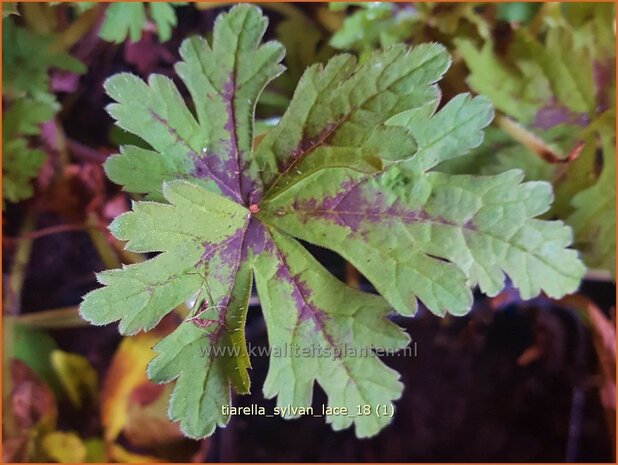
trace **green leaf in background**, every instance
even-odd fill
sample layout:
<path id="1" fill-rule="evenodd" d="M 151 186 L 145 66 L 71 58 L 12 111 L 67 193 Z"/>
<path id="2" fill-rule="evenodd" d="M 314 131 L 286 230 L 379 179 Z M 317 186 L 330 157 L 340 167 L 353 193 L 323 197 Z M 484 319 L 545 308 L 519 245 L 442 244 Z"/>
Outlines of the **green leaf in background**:
<path id="1" fill-rule="evenodd" d="M 38 174 L 39 170 L 43 163 L 46 155 L 43 151 L 29 148 L 25 139 L 17 139 L 5 142 L 3 138 L 3 151 L 2 155 L 3 161 L 2 173 L 3 179 L 3 210 L 5 205 L 4 201 L 17 202 L 30 198 L 33 194 L 33 188 L 31 182 Z"/>
<path id="2" fill-rule="evenodd" d="M 521 121 L 531 121 L 538 108 L 544 100 L 549 98 L 549 91 L 544 80 L 540 85 L 530 80 L 527 74 L 528 70 L 519 68 L 515 66 L 507 67 L 495 53 L 492 42 L 488 42 L 478 49 L 470 39 L 455 39 L 457 49 L 468 67 L 470 72 L 467 82 L 473 90 L 488 97 L 497 110 L 504 112 Z"/>
<path id="3" fill-rule="evenodd" d="M 49 88 L 49 69 L 55 69 L 81 73 L 85 71 L 84 65 L 78 60 L 63 52 L 56 50 L 54 43 L 55 35 L 39 35 L 14 24 L 12 19 L 8 18 L 3 21 L 3 43 L 12 45 L 5 48 L 3 55 L 3 97 L 5 107 L 2 124 L 2 142 L 3 210 L 6 201 L 17 202 L 30 198 L 33 194 L 31 182 L 37 175 L 45 159 L 45 153 L 34 146 L 30 137 L 38 135 L 40 124 L 50 120 L 58 110 L 59 106 Z"/>
<path id="4" fill-rule="evenodd" d="M 148 3 L 148 12 L 147 14 L 146 4 L 139 2 L 134 3 L 124 2 L 118 2 L 109 5 L 106 10 L 105 17 L 100 29 L 99 34 L 101 38 L 109 42 L 120 43 L 124 42 L 127 38 L 132 42 L 136 42 L 140 40 L 142 36 L 142 32 L 146 26 L 149 16 L 155 24 L 160 42 L 167 42 L 171 37 L 172 29 L 177 25 L 177 18 L 173 7 L 187 4 L 184 2 L 162 2 Z"/>
<path id="5" fill-rule="evenodd" d="M 410 21 L 413 17 L 413 12 L 410 8 L 399 14 L 396 4 L 385 2 L 356 3 L 346 2 L 331 4 L 331 8 L 338 11 L 349 5 L 358 6 L 358 10 L 345 18 L 342 28 L 332 36 L 330 43 L 334 48 L 352 50 L 361 52 L 376 48 L 378 46 L 387 46 L 402 40 L 409 34 Z"/>
<path id="6" fill-rule="evenodd" d="M 469 83 L 474 90 L 489 97 L 498 109 L 512 117 L 525 126 L 547 129 L 559 124 L 568 123 L 582 124 L 587 118 L 592 119 L 597 113 L 599 104 L 608 104 L 606 92 L 610 92 L 613 72 L 604 68 L 615 56 L 615 48 L 606 46 L 603 41 L 593 43 L 582 40 L 582 31 L 588 30 L 593 24 L 603 31 L 611 30 L 614 14 L 613 7 L 607 4 L 598 4 L 594 9 L 594 20 L 574 27 L 559 16 L 548 25 L 542 40 L 526 28 L 516 30 L 506 54 L 497 52 L 495 43 L 489 40 L 479 47 L 468 39 L 459 39 L 455 41 L 458 50 L 470 70 Z"/>
<path id="7" fill-rule="evenodd" d="M 54 35 L 45 36 L 36 34 L 24 28 L 17 26 L 7 18 L 3 22 L 3 43 L 12 45 L 3 51 L 3 95 L 7 95 L 13 98 L 22 98 L 25 94 L 41 101 L 53 101 L 49 88 L 49 77 L 48 72 L 50 68 L 69 71 L 76 73 L 85 73 L 85 66 L 78 60 L 66 53 L 58 51 L 53 47 Z"/>
<path id="8" fill-rule="evenodd" d="M 483 11 L 492 7 L 491 5 L 473 2 L 460 3 L 412 2 L 393 3 L 389 2 L 338 2 L 329 4 L 332 11 L 342 11 L 352 6 L 355 10 L 347 12 L 342 25 L 331 37 L 330 43 L 335 49 L 355 51 L 360 54 L 362 60 L 371 51 L 401 42 L 419 44 L 437 40 L 445 42 L 449 42 L 455 38 L 486 38 L 490 36 L 490 26 Z"/>
<path id="9" fill-rule="evenodd" d="M 128 37 L 131 42 L 137 42 L 141 37 L 142 31 L 146 22 L 146 16 L 145 5 L 140 2 L 133 3 L 121 2 L 117 2 L 109 5 L 105 13 L 105 17 L 98 35 L 103 39 L 110 42 L 120 43 L 124 42 Z"/>
<path id="10" fill-rule="evenodd" d="M 57 106 L 48 102 L 24 98 L 13 102 L 8 110 L 6 110 L 3 120 L 3 139 L 19 136 L 27 136 L 39 134 L 39 126 L 52 118 L 57 110 Z"/>
<path id="11" fill-rule="evenodd" d="M 193 99 L 194 115 L 171 80 L 155 74 L 146 83 L 126 73 L 109 78 L 105 88 L 115 102 L 107 108 L 119 126 L 146 141 L 151 148 L 124 147 L 105 164 L 108 176 L 130 192 L 145 193 L 152 200 L 133 203 L 132 211 L 117 217 L 109 228 L 116 238 L 125 241 L 127 251 L 159 254 L 144 262 L 97 275 L 103 287 L 86 295 L 80 309 L 82 316 L 97 325 L 118 321 L 124 335 L 150 330 L 170 311 L 191 299 L 196 303 L 179 327 L 155 346 L 156 356 L 149 366 L 148 375 L 157 382 L 176 380 L 168 411 L 189 437 L 204 437 L 230 420 L 221 407 L 230 403 L 232 389 L 240 395 L 249 391 L 249 360 L 243 332 L 253 275 L 267 326 L 271 355 L 264 395 L 277 398 L 278 406 L 310 407 L 316 381 L 325 390 L 330 406 L 347 407 L 354 414 L 358 404 L 391 406 L 403 391 L 398 375 L 375 356 L 379 349 L 399 350 L 410 340 L 387 316 L 391 307 L 406 315 L 414 313 L 419 300 L 438 315 L 467 313 L 472 304 L 471 287 L 477 284 L 489 295 L 497 294 L 508 275 L 526 299 L 543 291 L 556 298 L 576 289 L 585 269 L 570 246 L 571 230 L 562 223 L 535 219 L 549 208 L 552 198 L 551 186 L 541 182 L 522 182 L 522 171 L 509 171 L 496 176 L 458 176 L 432 171 L 437 165 L 465 154 L 483 141 L 482 130 L 492 120 L 493 110 L 485 97 L 457 96 L 437 112 L 440 94 L 437 84 L 451 62 L 445 47 L 434 43 L 414 47 L 398 44 L 367 55 L 360 61 L 346 53 L 306 69 L 282 118 L 256 145 L 254 141 L 254 108 L 264 87 L 282 72 L 283 48 L 276 42 L 261 43 L 268 22 L 257 7 L 242 4 L 217 17 L 211 46 L 202 38 L 188 38 L 181 46 L 182 61 L 175 67 Z M 327 247 L 342 255 L 366 275 L 382 296 L 352 290 L 329 274 L 296 238 Z M 375 436 L 390 421 L 373 413 L 366 415 L 327 417 L 335 430 L 354 426 L 357 437 Z M 328 356 L 305 355 L 314 348 Z"/>
<path id="12" fill-rule="evenodd" d="M 603 150 L 603 166 L 601 174 L 596 184 L 578 193 L 571 201 L 575 212 L 566 220 L 573 228 L 576 238 L 576 244 L 582 251 L 589 266 L 601 269 L 609 269 L 614 279 L 616 275 L 615 262 L 616 234 L 616 166 L 615 133 L 611 133 L 615 125 L 615 119 L 609 128 L 603 131 L 600 136 Z"/>
<path id="13" fill-rule="evenodd" d="M 150 15 L 156 26 L 160 42 L 166 42 L 171 38 L 173 26 L 174 28 L 177 23 L 177 18 L 174 9 L 173 4 L 161 2 L 162 3 L 150 3 L 149 5 Z M 177 2 L 175 5 L 179 5 Z"/>
<path id="14" fill-rule="evenodd" d="M 537 3 L 523 2 L 507 2 L 497 4 L 497 19 L 519 23 L 526 23 L 530 21 L 538 11 L 541 4 Z"/>
<path id="15" fill-rule="evenodd" d="M 32 197 L 33 191 L 31 180 L 36 177 L 45 157 L 45 153 L 41 150 L 30 148 L 27 136 L 38 134 L 40 124 L 52 118 L 56 110 L 56 106 L 51 103 L 28 99 L 22 99 L 14 102 L 4 114 L 2 125 L 3 140 L 2 138 L 3 162 L 2 170 L 3 180 L 3 209 L 5 201 L 16 202 Z"/>
<path id="16" fill-rule="evenodd" d="M 613 271 L 615 260 L 613 244 L 615 221 L 606 221 L 616 215 L 609 190 L 612 163 L 605 163 L 609 172 L 599 176 L 596 169 L 597 151 L 601 152 L 604 160 L 616 158 L 614 152 L 605 153 L 612 145 L 598 142 L 609 137 L 601 133 L 606 121 L 615 119 L 615 5 L 604 3 L 592 5 L 550 4 L 543 6 L 545 23 L 540 33 L 534 25 L 516 29 L 505 54 L 496 50 L 497 45 L 490 40 L 479 46 L 469 39 L 455 39 L 456 46 L 470 71 L 468 83 L 476 91 L 489 97 L 496 108 L 516 121 L 508 124 L 516 132 L 510 132 L 521 145 L 514 142 L 483 158 L 484 162 L 463 170 L 469 173 L 501 171 L 506 168 L 523 168 L 528 180 L 546 180 L 554 186 L 556 201 L 548 215 L 561 219 L 574 226 L 576 241 L 582 248 L 583 257 L 589 266 Z M 604 198 L 596 201 L 594 223 L 590 215 L 593 195 L 602 193 Z M 573 160 L 561 164 L 571 153 L 577 153 Z M 547 151 L 551 152 L 550 163 L 545 159 Z M 606 226 L 600 227 L 601 217 Z"/>

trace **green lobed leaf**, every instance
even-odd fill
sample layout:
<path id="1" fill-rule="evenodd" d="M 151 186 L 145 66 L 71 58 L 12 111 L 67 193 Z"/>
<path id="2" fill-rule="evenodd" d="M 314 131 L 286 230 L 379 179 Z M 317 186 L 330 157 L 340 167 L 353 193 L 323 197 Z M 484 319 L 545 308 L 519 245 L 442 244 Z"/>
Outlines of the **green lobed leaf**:
<path id="1" fill-rule="evenodd" d="M 493 119 L 493 111 L 489 100 L 481 96 L 473 98 L 467 94 L 459 94 L 447 103 L 442 111 L 435 113 L 438 100 L 420 108 L 406 111 L 401 113 L 389 120 L 390 125 L 406 127 L 412 134 L 418 145 L 419 149 L 411 159 L 405 163 L 406 167 L 414 171 L 425 171 L 464 154 L 467 150 L 479 146 L 483 140 L 483 134 L 481 129 L 486 127 Z"/>
<path id="2" fill-rule="evenodd" d="M 12 20 L 6 18 L 3 22 L 3 43 L 12 45 L 4 50 L 2 58 L 3 84 L 3 95 L 8 95 L 15 98 L 20 98 L 25 95 L 43 101 L 55 101 L 54 97 L 49 94 L 49 77 L 48 73 L 50 68 L 69 71 L 80 74 L 85 72 L 85 66 L 78 60 L 66 53 L 58 51 L 53 48 L 55 35 L 40 35 L 14 24 Z"/>
<path id="3" fill-rule="evenodd" d="M 223 414 L 222 406 L 232 404 L 230 384 L 238 394 L 249 393 L 250 383 L 247 370 L 250 366 L 244 335 L 244 329 L 247 307 L 251 289 L 252 273 L 246 262 L 239 262 L 226 310 L 224 323 L 209 330 L 204 330 L 189 322 L 184 322 L 170 335 L 154 347 L 158 355 L 148 366 L 148 375 L 155 382 L 168 382 L 178 377 L 169 405 L 169 415 L 171 419 L 179 421 L 183 432 L 190 437 L 203 437 L 212 434 L 216 426 L 225 426 L 229 420 L 229 414 Z M 217 312 L 213 309 L 208 316 L 219 319 Z"/>
<path id="4" fill-rule="evenodd" d="M 181 181 L 164 184 L 164 196 L 171 205 L 149 202 L 136 203 L 132 211 L 117 218 L 111 226 L 112 233 L 120 239 L 128 239 L 127 249 L 136 252 L 164 252 L 147 262 L 128 266 L 123 269 L 103 272 L 97 276 L 105 286 L 86 295 L 80 309 L 81 316 L 96 324 L 105 324 L 120 319 L 120 331 L 126 335 L 151 329 L 170 311 L 197 293 L 200 313 L 192 315 L 204 319 L 213 318 L 210 329 L 203 329 L 189 321 L 183 322 L 176 331 L 162 341 L 155 349 L 161 353 L 150 366 L 149 373 L 153 380 L 166 382 L 179 376 L 170 405 L 170 417 L 180 420 L 183 431 L 193 438 L 211 434 L 217 424 L 222 425 L 221 409 L 210 408 L 215 400 L 222 400 L 221 405 L 229 404 L 230 384 L 240 393 L 248 392 L 249 382 L 246 370 L 250 366 L 244 343 L 243 329 L 252 276 L 241 258 L 243 235 L 247 222 L 247 211 L 237 204 L 197 186 Z M 237 352 L 204 355 L 204 347 L 238 347 Z M 203 401 L 186 403 L 196 396 Z M 218 317 L 222 308 L 224 318 Z M 227 398 L 221 398 L 227 391 Z"/>
<path id="5" fill-rule="evenodd" d="M 254 259 L 256 282 L 268 331 L 271 353 L 269 371 L 263 388 L 266 398 L 276 397 L 279 408 L 311 406 L 314 380 L 318 382 L 327 394 L 330 407 L 346 407 L 354 415 L 359 405 L 379 405 L 392 407 L 392 401 L 399 398 L 403 389 L 398 373 L 389 368 L 374 355 L 371 349 L 401 349 L 409 343 L 409 337 L 386 317 L 391 308 L 382 298 L 354 290 L 344 285 L 329 273 L 294 239 L 275 230 L 266 232 L 265 246 L 277 250 L 274 254 L 259 253 Z M 336 430 L 347 428 L 354 423 L 357 437 L 373 436 L 391 421 L 389 417 L 331 415 L 326 420 Z M 286 418 L 298 417 L 291 411 Z"/>
<path id="6" fill-rule="evenodd" d="M 393 46 L 382 52 L 376 52 L 360 65 L 353 56 L 342 54 L 330 60 L 324 67 L 317 65 L 310 67 L 301 78 L 290 106 L 277 126 L 267 134 L 258 147 L 249 176 L 259 176 L 263 185 L 268 186 L 264 196 L 273 196 L 319 170 L 327 167 L 346 166 L 365 172 L 371 172 L 381 168 L 382 164 L 405 159 L 414 152 L 415 143 L 409 132 L 395 127 L 386 127 L 386 121 L 400 112 L 421 106 L 436 100 L 439 91 L 435 85 L 451 62 L 445 49 L 437 44 L 427 44 L 410 49 L 402 45 Z"/>
<path id="7" fill-rule="evenodd" d="M 469 285 L 478 283 L 483 291 L 492 296 L 503 288 L 504 273 L 508 274 L 524 298 L 534 297 L 542 290 L 553 296 L 560 296 L 576 290 L 584 271 L 575 251 L 563 249 L 571 243 L 571 231 L 559 222 L 546 222 L 530 219 L 545 211 L 551 199 L 549 184 L 537 183 L 519 184 L 522 178 L 521 173 L 514 171 L 496 177 L 452 176 L 434 173 L 425 177 L 394 167 L 374 178 L 354 174 L 342 169 L 337 172 L 322 172 L 299 188 L 289 191 L 272 204 L 274 223 L 292 235 L 337 251 L 361 271 L 400 313 L 414 313 L 416 297 L 436 314 L 462 314 L 469 310 L 472 302 Z M 366 203 L 370 199 L 378 200 L 376 205 Z M 327 190 L 324 185 L 336 186 Z"/>
<path id="8" fill-rule="evenodd" d="M 140 2 L 131 3 L 125 2 L 117 2 L 109 5 L 106 10 L 104 20 L 99 31 L 99 36 L 108 42 L 121 43 L 128 38 L 132 42 L 137 42 L 141 38 L 142 30 L 146 23 L 146 13 L 144 4 Z"/>
<path id="9" fill-rule="evenodd" d="M 491 120 L 491 107 L 485 99 L 461 96 L 454 99 L 433 117 L 418 126 L 419 151 L 409 162 L 392 166 L 381 173 L 369 175 L 342 169 L 322 171 L 283 193 L 267 200 L 272 223 L 295 236 L 316 244 L 336 250 L 361 271 L 401 314 L 414 313 L 417 298 L 436 314 L 461 314 L 469 311 L 472 301 L 469 286 L 477 283 L 486 294 L 495 295 L 503 288 L 504 272 L 510 277 L 524 298 L 534 297 L 541 291 L 556 296 L 575 291 L 584 271 L 575 251 L 563 249 L 571 243 L 571 231 L 559 222 L 553 223 L 532 219 L 548 209 L 552 198 L 550 185 L 543 183 L 521 183 L 523 173 L 514 171 L 491 177 L 452 176 L 439 173 L 424 173 L 423 168 L 440 162 L 437 153 L 446 160 L 480 144 L 481 130 Z M 462 128 L 466 137 L 452 137 Z"/>
<path id="10" fill-rule="evenodd" d="M 234 244 L 235 235 L 247 225 L 247 210 L 237 204 L 195 185 L 182 181 L 177 181 L 163 185 L 165 198 L 172 205 L 150 202 L 139 202 L 134 204 L 133 210 L 116 218 L 109 228 L 118 239 L 127 240 L 126 249 L 135 252 L 164 252 L 147 262 L 127 266 L 121 270 L 110 270 L 98 274 L 98 280 L 107 286 L 87 294 L 80 308 L 82 315 L 94 324 L 106 324 L 120 319 L 120 331 L 124 334 L 134 334 L 141 330 L 151 330 L 167 313 L 197 292 L 204 280 L 200 273 L 207 267 L 213 267 L 221 251 L 221 244 Z M 211 273 L 225 278 L 225 269 L 218 269 Z M 215 288 L 211 284 L 211 293 L 218 295 Z M 210 305 L 220 305 L 214 299 Z M 127 314 L 127 307 L 133 309 Z"/>
<path id="11" fill-rule="evenodd" d="M 191 94 L 197 115 L 197 120 L 187 108 L 174 84 L 168 78 L 158 75 L 151 76 L 148 86 L 136 77 L 128 74 L 120 74 L 108 79 L 105 85 L 107 92 L 118 102 L 107 108 L 120 127 L 141 137 L 165 158 L 155 170 L 159 179 L 182 179 L 191 178 L 211 189 L 237 201 L 248 195 L 249 186 L 240 186 L 240 171 L 250 156 L 252 141 L 253 114 L 258 95 L 267 83 L 282 72 L 279 62 L 283 56 L 283 49 L 275 41 L 259 46 L 266 27 L 266 19 L 253 7 L 239 6 L 226 15 L 220 16 L 215 25 L 212 48 L 203 38 L 191 38 L 183 42 L 180 52 L 183 60 L 176 65 L 176 70 Z M 160 186 L 151 182 L 152 171 L 141 176 L 133 168 L 141 162 L 144 152 L 128 146 L 121 155 L 112 157 L 106 163 L 106 171 L 112 180 L 123 185 L 139 187 L 153 199 L 161 199 Z"/>
<path id="12" fill-rule="evenodd" d="M 160 42 L 165 42 L 171 39 L 172 29 L 177 25 L 177 18 L 174 7 L 185 5 L 187 2 L 158 2 L 148 3 L 148 10 L 143 2 L 116 2 L 107 6 L 104 19 L 99 32 L 99 36 L 108 42 L 121 43 L 128 39 L 132 42 L 139 41 L 150 17 L 154 23 Z"/>
<path id="13" fill-rule="evenodd" d="M 176 26 L 177 22 L 177 18 L 173 7 L 170 3 L 160 2 L 155 3 L 150 3 L 149 8 L 150 14 L 156 26 L 160 42 L 166 42 L 171 38 L 172 32 L 172 28 Z"/>

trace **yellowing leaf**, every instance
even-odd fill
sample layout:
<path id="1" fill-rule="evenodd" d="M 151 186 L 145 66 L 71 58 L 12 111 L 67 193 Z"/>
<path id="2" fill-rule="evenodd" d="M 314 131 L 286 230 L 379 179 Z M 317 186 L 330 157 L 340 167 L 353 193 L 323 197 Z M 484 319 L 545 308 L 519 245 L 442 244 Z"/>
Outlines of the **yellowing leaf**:
<path id="1" fill-rule="evenodd" d="M 82 407 L 84 399 L 96 400 L 98 397 L 98 378 L 97 373 L 86 358 L 78 354 L 69 353 L 58 350 L 54 350 L 49 357 L 56 374 L 67 394 L 69 399 L 75 407 Z"/>
<path id="2" fill-rule="evenodd" d="M 79 463 L 85 460 L 87 452 L 86 447 L 83 442 L 77 434 L 70 432 L 65 432 L 58 431 L 47 434 L 42 441 L 42 448 L 49 458 L 55 462 L 62 463 Z"/>
<path id="3" fill-rule="evenodd" d="M 143 448 L 152 448 L 176 442 L 185 438 L 177 423 L 171 422 L 167 416 L 168 404 L 173 385 L 157 385 L 149 383 L 137 387 L 132 393 L 132 402 L 128 405 L 127 420 L 123 430 L 123 435 L 131 445 Z"/>
<path id="4" fill-rule="evenodd" d="M 154 355 L 152 348 L 161 337 L 153 333 L 141 333 L 135 336 L 123 338 L 113 358 L 110 366 L 106 373 L 101 392 L 101 418 L 106 442 L 114 442 L 124 427 L 127 421 L 132 392 L 136 387 L 148 382 L 145 371 L 147 365 Z"/>

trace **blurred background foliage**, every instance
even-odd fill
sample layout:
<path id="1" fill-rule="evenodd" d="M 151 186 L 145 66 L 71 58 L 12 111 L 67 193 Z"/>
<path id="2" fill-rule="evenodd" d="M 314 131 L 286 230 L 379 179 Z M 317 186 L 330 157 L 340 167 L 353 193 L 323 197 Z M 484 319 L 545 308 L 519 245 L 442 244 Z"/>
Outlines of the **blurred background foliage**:
<path id="1" fill-rule="evenodd" d="M 122 143 L 145 144 L 113 126 L 103 109 L 107 102 L 101 83 L 114 72 L 128 70 L 143 77 L 157 71 L 172 77 L 180 41 L 192 33 L 210 35 L 214 18 L 228 3 L 3 3 L 3 119 L 2 123 L 3 233 L 3 311 L 4 461 L 109 462 L 203 461 L 209 458 L 239 458 L 223 451 L 225 437 L 215 446 L 211 440 L 187 441 L 165 415 L 170 386 L 153 385 L 145 377 L 145 366 L 152 356 L 151 346 L 177 324 L 169 317 L 151 334 L 120 338 L 113 328 L 86 328 L 76 311 L 81 295 L 96 286 L 93 272 L 144 259 L 126 251 L 105 229 L 110 219 L 129 208 L 129 198 L 106 180 L 100 164 Z M 362 61 L 375 50 L 397 43 L 441 42 L 449 48 L 454 62 L 442 82 L 443 104 L 461 91 L 487 95 L 496 107 L 496 117 L 482 145 L 471 154 L 440 165 L 438 171 L 467 174 L 491 174 L 514 168 L 522 169 L 529 180 L 546 180 L 554 186 L 555 203 L 545 217 L 562 220 L 573 226 L 574 243 L 590 269 L 589 279 L 604 284 L 601 309 L 593 302 L 599 295 L 580 295 L 555 305 L 573 310 L 590 335 L 594 383 L 609 426 L 615 416 L 615 371 L 615 336 L 607 309 L 614 305 L 615 288 L 615 5 L 611 3 L 420 3 L 347 2 L 328 4 L 262 3 L 271 23 L 266 36 L 284 43 L 286 72 L 265 89 L 256 111 L 256 143 L 282 115 L 305 68 L 342 52 L 357 54 Z M 535 358 L 539 343 L 534 341 L 520 354 Z M 354 283 L 360 278 L 344 264 L 343 279 Z M 491 302 L 498 310 L 509 296 Z"/>

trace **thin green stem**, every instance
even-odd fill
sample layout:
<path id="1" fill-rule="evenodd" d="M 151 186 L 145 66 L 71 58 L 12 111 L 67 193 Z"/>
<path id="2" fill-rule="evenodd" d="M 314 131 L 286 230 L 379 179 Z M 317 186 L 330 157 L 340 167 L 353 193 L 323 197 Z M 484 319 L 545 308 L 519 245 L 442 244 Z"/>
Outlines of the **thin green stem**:
<path id="1" fill-rule="evenodd" d="M 71 306 L 24 314 L 14 317 L 6 317 L 5 321 L 9 320 L 13 323 L 32 328 L 43 329 L 62 329 L 89 326 L 89 323 L 79 317 L 78 306 Z"/>
<path id="2" fill-rule="evenodd" d="M 114 249 L 109 243 L 105 235 L 99 227 L 99 220 L 96 214 L 91 212 L 88 215 L 86 222 L 88 233 L 106 269 L 120 268 L 121 264 L 118 255 Z"/>

